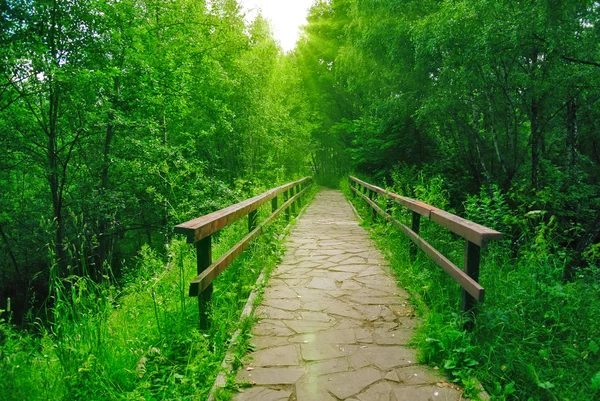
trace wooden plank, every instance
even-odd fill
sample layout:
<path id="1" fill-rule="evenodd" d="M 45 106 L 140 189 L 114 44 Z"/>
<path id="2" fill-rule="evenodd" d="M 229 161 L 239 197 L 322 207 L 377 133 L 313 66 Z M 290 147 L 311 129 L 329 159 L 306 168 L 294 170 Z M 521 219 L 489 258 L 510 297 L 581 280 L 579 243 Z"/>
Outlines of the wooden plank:
<path id="1" fill-rule="evenodd" d="M 465 256 L 464 267 L 465 273 L 475 281 L 477 282 L 479 278 L 480 260 L 480 253 L 481 247 L 469 241 L 465 241 Z M 474 327 L 474 317 L 476 313 L 476 300 L 470 294 L 463 290 L 462 297 L 462 311 L 468 314 L 468 318 L 465 323 L 465 329 L 470 332 Z"/>
<path id="2" fill-rule="evenodd" d="M 418 213 L 413 211 L 411 214 L 412 218 L 411 219 L 411 227 L 412 231 L 418 235 L 420 231 L 420 218 L 422 216 Z M 409 252 L 410 254 L 411 260 L 414 260 L 416 258 L 417 250 L 416 244 L 413 242 L 411 245 Z"/>
<path id="3" fill-rule="evenodd" d="M 257 216 L 258 212 L 256 209 L 248 214 L 248 230 L 249 232 L 253 231 L 256 227 L 257 223 Z"/>
<path id="4" fill-rule="evenodd" d="M 264 226 L 271 222 L 274 219 L 284 210 L 288 211 L 290 206 L 295 200 L 299 198 L 307 192 L 308 188 L 309 187 L 305 187 L 304 189 L 294 196 L 286 201 L 283 205 L 270 215 L 261 225 Z"/>
<path id="5" fill-rule="evenodd" d="M 379 187 L 370 184 L 351 176 L 351 180 L 394 201 L 448 229 L 458 235 L 480 246 L 485 246 L 485 243 L 490 240 L 498 240 L 503 238 L 501 233 L 432 206 L 420 201 L 388 192 Z"/>
<path id="6" fill-rule="evenodd" d="M 399 227 L 405 234 L 439 266 L 445 270 L 452 278 L 460 284 L 462 288 L 476 300 L 480 302 L 484 302 L 485 291 L 483 287 L 455 265 L 432 246 L 409 228 L 393 218 L 395 225 Z"/>
<path id="7" fill-rule="evenodd" d="M 200 274 L 190 283 L 189 292 L 189 296 L 198 296 L 203 293 L 205 289 L 209 287 L 216 278 L 248 247 L 251 242 L 258 237 L 262 230 L 263 225 L 260 225 L 247 235 L 216 261 Z"/>
<path id="8" fill-rule="evenodd" d="M 379 214 L 385 217 L 386 213 L 374 202 L 366 195 L 362 193 L 357 189 L 353 187 L 351 187 L 352 191 L 354 192 L 358 195 L 364 200 Z"/>
<path id="9" fill-rule="evenodd" d="M 353 181 L 364 187 L 408 208 L 413 211 L 416 212 L 425 217 L 429 219 L 430 210 L 437 209 L 423 202 L 406 197 L 395 194 L 374 185 L 365 182 L 354 177 L 350 176 L 349 178 Z"/>
<path id="10" fill-rule="evenodd" d="M 202 274 L 209 270 L 212 263 L 212 237 L 208 236 L 196 243 L 197 273 Z M 208 284 L 203 290 L 204 290 L 198 300 L 199 312 L 199 326 L 200 330 L 206 330 L 210 328 L 210 310 L 212 306 L 212 294 L 213 290 L 212 285 Z"/>
<path id="11" fill-rule="evenodd" d="M 481 303 L 484 299 L 485 291 L 483 287 L 455 265 L 444 256 L 415 232 L 389 215 L 365 195 L 361 193 L 356 189 L 351 187 L 353 191 L 362 198 L 374 208 L 376 212 L 383 216 L 403 232 L 439 266 L 443 268 L 451 277 L 460 284 L 463 289 Z"/>
<path id="12" fill-rule="evenodd" d="M 437 209 L 423 202 L 406 197 L 398 195 L 394 193 L 389 193 L 388 198 L 395 202 L 400 204 L 406 207 L 412 211 L 424 217 L 429 219 L 432 211 Z"/>
<path id="13" fill-rule="evenodd" d="M 178 225 L 175 227 L 174 232 L 178 234 L 186 234 L 188 243 L 192 243 L 198 241 L 243 217 L 280 194 L 300 184 L 308 181 L 311 177 L 306 177 L 270 190 L 234 205 L 200 217 Z"/>
<path id="14" fill-rule="evenodd" d="M 282 211 L 287 210 L 293 202 L 307 192 L 308 186 L 300 192 L 289 199 L 280 207 L 276 210 L 266 219 L 222 256 L 214 263 L 195 278 L 194 278 L 189 287 L 189 296 L 197 296 L 203 293 L 205 289 L 210 287 L 212 283 L 249 245 L 253 241 L 260 235 L 264 227 L 277 217 Z"/>
<path id="15" fill-rule="evenodd" d="M 502 239 L 502 234 L 499 232 L 488 228 L 465 219 L 442 210 L 437 209 L 431 212 L 430 219 L 440 225 L 468 240 L 480 246 L 485 246 L 485 243 L 490 240 L 497 240 Z"/>
<path id="16" fill-rule="evenodd" d="M 355 177 L 351 176 L 350 175 L 349 179 L 357 183 L 363 187 L 367 189 L 369 189 L 382 195 L 387 195 L 388 191 L 374 185 L 370 184 Z"/>

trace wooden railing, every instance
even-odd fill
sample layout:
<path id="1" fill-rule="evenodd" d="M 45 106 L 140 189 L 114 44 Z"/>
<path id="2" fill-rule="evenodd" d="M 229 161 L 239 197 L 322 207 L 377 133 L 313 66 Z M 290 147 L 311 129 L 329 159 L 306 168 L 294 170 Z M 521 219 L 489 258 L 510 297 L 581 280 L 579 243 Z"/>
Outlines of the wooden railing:
<path id="1" fill-rule="evenodd" d="M 212 283 L 262 232 L 263 228 L 285 210 L 287 220 L 290 220 L 290 208 L 292 213 L 296 213 L 296 199 L 299 203 L 312 181 L 309 176 L 273 189 L 239 203 L 178 225 L 174 229 L 175 233 L 187 235 L 187 243 L 195 243 L 197 255 L 197 268 L 198 276 L 190 283 L 189 296 L 199 296 L 200 322 L 200 327 L 203 331 L 209 327 L 209 316 L 212 294 Z M 248 217 L 248 234 L 216 261 L 212 262 L 212 234 L 247 215 Z M 261 223 L 257 225 L 257 214 L 258 208 L 271 200 L 272 214 Z M 283 195 L 283 204 L 278 208 L 278 195 Z"/>
<path id="2" fill-rule="evenodd" d="M 484 301 L 485 289 L 478 283 L 481 248 L 486 246 L 488 241 L 502 239 L 501 233 L 429 205 L 420 201 L 395 194 L 351 176 L 349 178 L 350 187 L 354 194 L 359 196 L 371 206 L 374 220 L 379 214 L 399 229 L 412 240 L 410 254 L 414 257 L 418 247 L 422 250 L 439 266 L 443 269 L 462 286 L 462 309 L 469 314 L 470 318 L 464 326 L 468 329 L 472 329 L 473 322 L 472 318 L 475 312 L 475 303 Z M 421 237 L 419 236 L 420 220 L 422 216 L 442 226 L 465 239 L 464 271 L 460 269 Z M 412 213 L 411 226 L 410 228 L 393 218 L 391 214 L 391 207 L 394 203 L 399 204 L 409 209 Z M 386 210 L 382 209 L 377 203 L 377 197 L 381 197 L 385 200 Z"/>

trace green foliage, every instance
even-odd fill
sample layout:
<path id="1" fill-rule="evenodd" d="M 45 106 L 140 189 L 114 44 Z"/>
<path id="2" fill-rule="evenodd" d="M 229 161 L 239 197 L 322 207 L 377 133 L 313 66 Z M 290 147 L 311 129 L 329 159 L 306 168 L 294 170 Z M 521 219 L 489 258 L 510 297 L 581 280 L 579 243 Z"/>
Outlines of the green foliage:
<path id="1" fill-rule="evenodd" d="M 0 316 L 0 391 L 7 400 L 28 399 L 94 399 L 119 400 L 178 399 L 195 396 L 206 397 L 218 372 L 233 333 L 239 328 L 241 332 L 237 345 L 237 365 L 249 346 L 252 319 L 238 320 L 242 309 L 261 271 L 268 275 L 280 257 L 281 250 L 278 238 L 284 222 L 271 223 L 262 236 L 215 281 L 210 331 L 202 332 L 197 331 L 197 299 L 187 296 L 187 285 L 195 275 L 195 250 L 181 239 L 174 240 L 167 246 L 167 262 L 158 251 L 146 245 L 141 248 L 130 269 L 125 269 L 126 283 L 122 288 L 108 282 L 98 284 L 86 277 L 72 276 L 62 280 L 56 273 L 52 275 L 52 318 L 45 326 L 40 323 L 38 335 L 23 332 L 5 320 L 4 313 Z M 244 235 L 248 227 L 244 220 L 225 228 L 213 245 L 215 259 L 224 253 Z M 268 210 L 262 210 L 261 218 L 266 217 Z"/>
<path id="2" fill-rule="evenodd" d="M 463 318 L 459 315 L 460 287 L 422 253 L 411 263 L 409 256 L 409 240 L 391 226 L 372 223 L 373 237 L 383 249 L 390 251 L 390 263 L 396 272 L 399 283 L 410 292 L 412 302 L 423 321 L 413 341 L 418 347 L 422 360 L 445 371 L 450 378 L 465 386 L 468 393 L 475 394 L 479 391 L 473 378 L 478 378 L 495 400 L 533 400 L 542 399 L 587 400 L 598 394 L 599 347 L 600 329 L 595 322 L 600 303 L 598 281 L 583 273 L 575 281 L 565 282 L 563 278 L 565 263 L 559 244 L 562 234 L 556 217 L 545 218 L 545 213 L 530 213 L 519 215 L 509 207 L 506 195 L 497 187 L 482 187 L 480 194 L 469 196 L 464 206 L 466 217 L 493 228 L 504 230 L 507 239 L 490 245 L 482 254 L 480 281 L 486 290 L 486 301 L 478 307 L 475 329 L 471 334 L 463 331 Z M 439 229 L 421 229 L 423 237 L 445 255 L 460 263 L 463 244 Z M 420 183 L 418 179 L 426 173 L 414 174 L 407 168 L 400 174 L 396 174 L 395 188 L 405 188 L 409 194 L 417 189 L 411 189 L 408 182 Z M 421 194 L 429 200 L 447 199 L 447 193 L 439 182 L 423 188 Z M 364 215 L 370 214 L 361 202 L 357 202 L 357 209 Z M 407 214 L 395 210 L 396 217 L 407 219 Z"/>
<path id="3" fill-rule="evenodd" d="M 39 251 L 51 244 L 61 278 L 81 271 L 84 262 L 89 276 L 99 283 L 111 268 L 116 277 L 145 242 L 157 249 L 171 236 L 173 225 L 218 209 L 246 197 L 251 191 L 234 187 L 237 179 L 250 177 L 256 184 L 282 182 L 304 173 L 311 148 L 310 135 L 312 124 L 294 67 L 277 46 L 264 18 L 247 25 L 235 1 L 208 2 L 184 0 L 147 2 L 90 0 L 62 2 L 11 0 L 1 7 L 0 62 L 5 73 L 0 78 L 0 148 L 0 188 L 7 196 L 0 201 L 0 261 L 0 299 L 12 297 L 17 321 L 31 308 L 37 309 L 48 294 L 50 275 L 46 253 Z"/>

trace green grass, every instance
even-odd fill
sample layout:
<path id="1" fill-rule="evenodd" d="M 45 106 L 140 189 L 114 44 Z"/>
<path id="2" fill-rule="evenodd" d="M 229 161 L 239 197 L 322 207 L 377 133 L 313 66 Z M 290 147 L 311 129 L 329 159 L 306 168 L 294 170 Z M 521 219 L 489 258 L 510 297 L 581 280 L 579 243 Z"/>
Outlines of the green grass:
<path id="1" fill-rule="evenodd" d="M 208 331 L 199 332 L 197 298 L 187 297 L 188 283 L 196 276 L 195 250 L 182 239 L 175 239 L 166 246 L 167 261 L 157 250 L 145 246 L 125 274 L 125 285 L 99 285 L 86 278 L 72 277 L 66 280 L 54 280 L 52 315 L 47 324 L 39 323 L 37 333 L 19 331 L 7 322 L 6 313 L 0 316 L 0 400 L 166 400 L 205 399 L 219 370 L 233 333 L 240 327 L 242 333 L 239 339 L 237 359 L 247 351 L 252 318 L 239 320 L 241 311 L 261 271 L 272 269 L 279 260 L 282 248 L 279 237 L 286 225 L 284 215 L 267 228 L 265 233 L 214 282 L 212 324 Z M 243 237 L 247 230 L 246 218 L 222 230 L 213 243 L 213 260 L 217 258 Z M 270 213 L 265 206 L 260 212 L 259 222 Z"/>
<path id="2" fill-rule="evenodd" d="M 480 281 L 486 290 L 486 302 L 479 305 L 475 330 L 469 333 L 462 330 L 464 319 L 460 312 L 461 289 L 444 271 L 432 262 L 420 251 L 412 263 L 409 257 L 409 239 L 390 225 L 372 221 L 364 202 L 357 197 L 353 202 L 364 220 L 379 248 L 387 255 L 400 285 L 409 291 L 416 310 L 422 321 L 413 341 L 419 350 L 421 361 L 440 368 L 453 380 L 463 385 L 469 394 L 477 393 L 475 377 L 481 382 L 494 400 L 542 400 L 587 401 L 600 398 L 600 326 L 598 319 L 600 312 L 600 276 L 598 270 L 593 268 L 581 274 L 576 281 L 567 283 L 561 281 L 564 265 L 553 246 L 551 224 L 537 224 L 532 229 L 531 239 L 523 243 L 516 258 L 506 241 L 497 243 L 482 251 L 482 259 Z M 462 266 L 464 242 L 428 220 L 421 220 L 421 235 L 437 249 L 458 265 Z M 421 188 L 421 199 L 436 206 L 443 204 L 443 193 L 437 188 Z M 407 225 L 410 221 L 408 213 L 396 209 L 393 214 Z M 351 197 L 346 184 L 341 184 L 347 195 Z"/>

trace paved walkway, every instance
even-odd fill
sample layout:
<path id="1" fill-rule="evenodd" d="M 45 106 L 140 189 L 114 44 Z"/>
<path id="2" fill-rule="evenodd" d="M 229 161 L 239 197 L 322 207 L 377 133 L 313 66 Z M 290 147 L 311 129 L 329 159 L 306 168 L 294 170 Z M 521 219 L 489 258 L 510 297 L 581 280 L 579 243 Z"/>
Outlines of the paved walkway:
<path id="1" fill-rule="evenodd" d="M 463 394 L 431 370 L 416 363 L 416 351 L 405 346 L 413 334 L 415 319 L 405 291 L 400 289 L 387 271 L 385 259 L 373 245 L 366 231 L 359 226 L 350 206 L 339 191 L 323 189 L 308 208 L 288 237 L 285 256 L 272 275 L 261 305 L 255 311 L 260 320 L 253 329 L 255 350 L 237 376 L 239 382 L 249 382 L 254 385 L 233 398 L 237 401 L 327 401 L 331 400 L 390 401 L 432 401 L 460 400 Z"/>

